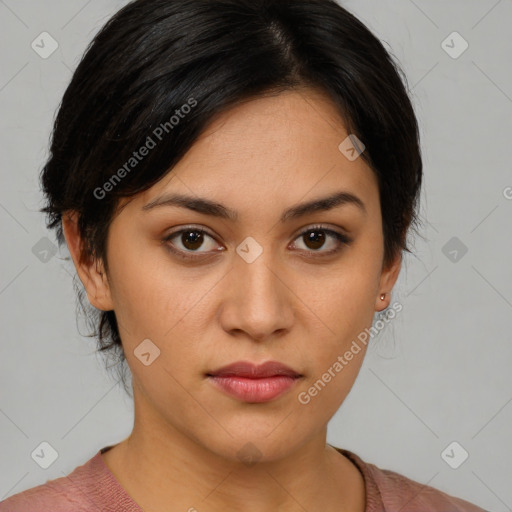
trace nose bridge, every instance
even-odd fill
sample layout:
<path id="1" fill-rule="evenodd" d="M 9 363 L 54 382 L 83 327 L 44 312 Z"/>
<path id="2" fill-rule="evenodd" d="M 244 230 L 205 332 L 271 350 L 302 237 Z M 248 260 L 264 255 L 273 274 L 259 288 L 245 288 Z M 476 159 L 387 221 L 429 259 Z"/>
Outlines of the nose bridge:
<path id="1" fill-rule="evenodd" d="M 279 275 L 279 269 L 271 250 L 264 249 L 253 239 L 242 242 L 237 249 L 237 253 L 231 273 L 231 279 L 229 284 L 231 291 L 229 304 L 224 305 L 228 311 L 225 328 L 242 330 L 255 339 L 261 339 L 270 335 L 277 330 L 288 328 L 292 315 L 288 292 Z"/>

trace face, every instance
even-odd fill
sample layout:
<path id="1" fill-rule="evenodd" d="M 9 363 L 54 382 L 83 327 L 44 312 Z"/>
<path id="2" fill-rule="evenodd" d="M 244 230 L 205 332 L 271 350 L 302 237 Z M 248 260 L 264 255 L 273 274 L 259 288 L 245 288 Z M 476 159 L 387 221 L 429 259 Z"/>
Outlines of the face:
<path id="1" fill-rule="evenodd" d="M 349 359 L 345 356 L 361 332 L 371 326 L 374 313 L 390 304 L 380 300 L 380 293 L 390 292 L 398 275 L 399 263 L 382 270 L 384 244 L 377 178 L 361 157 L 351 161 L 337 147 L 349 136 L 329 99 L 312 89 L 251 100 L 223 114 L 214 121 L 170 173 L 153 187 L 125 202 L 110 226 L 107 247 L 108 283 L 91 268 L 78 269 L 92 303 L 100 309 L 115 311 L 126 356 L 133 376 L 136 424 L 159 436 L 182 436 L 220 456 L 235 460 L 246 443 L 254 444 L 263 460 L 271 460 L 286 455 L 321 432 L 349 393 L 362 363 L 366 346 L 359 342 L 360 350 Z M 240 361 L 258 364 L 273 360 L 293 370 L 299 377 L 270 377 L 256 384 L 254 379 L 209 376 L 221 367 Z M 169 199 L 176 194 L 213 202 L 217 208 L 188 208 Z M 345 192 L 353 197 L 349 200 L 302 210 L 296 207 Z M 212 214 L 212 210 L 230 213 L 221 216 Z M 70 228 L 66 232 L 70 244 Z"/>

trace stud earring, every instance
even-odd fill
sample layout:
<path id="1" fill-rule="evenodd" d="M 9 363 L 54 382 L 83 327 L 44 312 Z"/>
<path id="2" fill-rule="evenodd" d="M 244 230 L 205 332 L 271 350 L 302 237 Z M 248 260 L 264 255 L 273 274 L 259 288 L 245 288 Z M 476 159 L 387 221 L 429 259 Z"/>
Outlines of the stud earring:
<path id="1" fill-rule="evenodd" d="M 382 301 L 385 300 L 385 295 L 387 294 L 383 293 L 385 294 L 381 294 L 380 297 L 380 298 Z"/>

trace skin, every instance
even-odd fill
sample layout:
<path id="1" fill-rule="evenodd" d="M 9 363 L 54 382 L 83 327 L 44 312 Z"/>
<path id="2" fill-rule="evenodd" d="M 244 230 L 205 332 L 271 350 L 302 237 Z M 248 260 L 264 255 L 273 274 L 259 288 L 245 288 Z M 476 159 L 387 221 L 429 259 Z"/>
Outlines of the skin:
<path id="1" fill-rule="evenodd" d="M 343 402 L 355 382 L 365 354 L 364 348 L 307 404 L 299 403 L 298 394 L 309 389 L 350 347 L 358 334 L 371 326 L 374 313 L 386 308 L 402 262 L 399 254 L 388 268 L 383 268 L 384 245 L 377 178 L 361 157 L 350 162 L 337 147 L 348 135 L 334 105 L 321 92 L 305 89 L 250 100 L 220 115 L 168 175 L 150 189 L 125 201 L 110 226 L 107 245 L 108 276 L 101 261 L 81 260 L 81 243 L 73 211 L 63 217 L 64 233 L 77 270 L 92 305 L 101 310 L 115 310 L 126 356 L 133 378 L 135 421 L 131 435 L 102 456 L 107 466 L 145 512 L 189 510 L 208 511 L 242 510 L 246 512 L 289 511 L 364 511 L 365 493 L 363 477 L 352 463 L 326 443 L 327 424 Z M 204 374 L 238 360 L 283 362 L 304 376 L 286 393 L 267 403 L 244 403 L 216 389 Z M 160 206 L 144 212 L 141 207 L 170 191 L 208 198 L 239 212 L 235 223 L 175 206 Z M 366 214 L 352 203 L 279 223 L 282 210 L 344 189 L 363 200 Z M 350 245 L 341 245 L 327 232 L 324 245 L 311 243 L 300 234 L 317 223 L 351 237 Z M 180 236 L 162 243 L 166 235 L 192 224 L 212 233 L 195 246 Z M 133 353 L 144 339 L 151 339 L 161 354 L 147 367 Z M 254 238 L 264 251 L 250 264 L 235 251 L 247 236 Z M 246 465 L 236 453 L 249 442 L 260 452 L 258 462 Z M 173 243 L 176 249 L 203 257 L 192 263 L 177 258 L 167 247 Z M 341 250 L 332 256 L 320 256 L 337 246 Z"/>

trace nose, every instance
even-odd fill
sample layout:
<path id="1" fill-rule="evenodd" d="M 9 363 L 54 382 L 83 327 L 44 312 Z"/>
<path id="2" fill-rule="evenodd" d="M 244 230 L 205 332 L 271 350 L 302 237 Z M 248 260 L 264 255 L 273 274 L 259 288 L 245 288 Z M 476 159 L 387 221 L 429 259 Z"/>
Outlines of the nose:
<path id="1" fill-rule="evenodd" d="M 220 321 L 224 330 L 233 336 L 246 337 L 252 340 L 262 342 L 283 335 L 291 329 L 294 318 L 294 296 L 282 267 L 272 260 L 270 253 L 264 251 L 258 258 L 250 263 L 237 255 L 232 268 L 224 280 L 222 299 L 220 310 Z"/>

